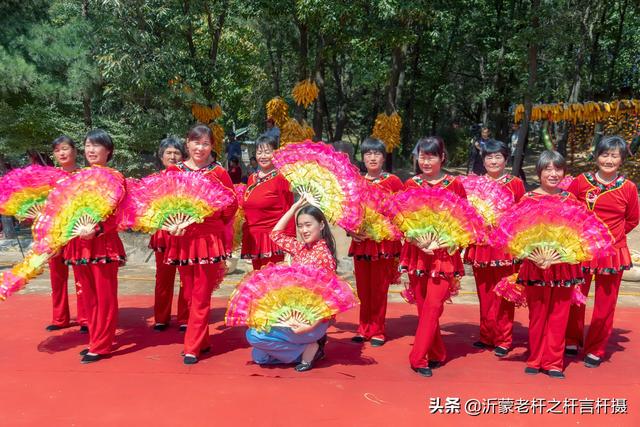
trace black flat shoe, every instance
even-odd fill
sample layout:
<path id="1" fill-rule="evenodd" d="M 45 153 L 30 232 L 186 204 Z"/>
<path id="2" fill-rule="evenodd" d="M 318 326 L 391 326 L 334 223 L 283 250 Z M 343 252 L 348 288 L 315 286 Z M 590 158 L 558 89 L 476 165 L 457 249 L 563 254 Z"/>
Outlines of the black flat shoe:
<path id="1" fill-rule="evenodd" d="M 537 375 L 539 372 L 540 374 L 540 369 L 530 367 L 526 367 L 524 371 L 525 374 L 530 375 Z"/>
<path id="2" fill-rule="evenodd" d="M 385 344 L 385 340 L 384 339 L 376 338 L 372 338 L 371 341 L 371 345 L 374 347 L 380 347 L 384 345 Z"/>
<path id="3" fill-rule="evenodd" d="M 89 331 L 88 326 L 84 325 L 80 327 L 79 332 L 79 333 L 84 334 L 88 334 Z"/>
<path id="4" fill-rule="evenodd" d="M 87 348 L 84 349 L 79 352 L 79 355 L 84 356 L 89 352 L 89 349 Z"/>
<path id="5" fill-rule="evenodd" d="M 443 362 L 439 361 L 429 361 L 428 363 L 428 367 L 431 369 L 436 369 L 441 367 L 442 365 L 443 367 Z"/>
<path id="6" fill-rule="evenodd" d="M 186 332 L 187 328 L 187 325 L 180 325 L 179 327 L 179 331 L 182 332 Z"/>
<path id="7" fill-rule="evenodd" d="M 509 353 L 509 349 L 499 346 L 495 348 L 494 351 L 495 356 L 500 357 L 500 358 L 504 357 Z"/>
<path id="8" fill-rule="evenodd" d="M 574 357 L 578 355 L 578 349 L 569 348 L 565 348 L 564 353 L 567 357 L 568 356 Z"/>
<path id="9" fill-rule="evenodd" d="M 481 341 L 477 341 L 472 344 L 474 347 L 483 349 L 486 348 L 491 347 L 490 345 L 485 343 Z"/>
<path id="10" fill-rule="evenodd" d="M 428 367 L 424 367 L 420 368 L 412 368 L 413 371 L 424 377 L 431 377 L 432 375 L 432 370 Z"/>
<path id="11" fill-rule="evenodd" d="M 63 328 L 64 327 L 52 324 L 50 325 L 49 325 L 44 329 L 47 331 L 55 331 L 63 329 Z"/>
<path id="12" fill-rule="evenodd" d="M 319 346 L 318 349 L 315 354 L 312 361 L 308 362 L 302 361 L 297 365 L 296 365 L 294 369 L 298 372 L 302 372 L 307 371 L 312 369 L 315 362 L 322 359 L 325 355 L 324 354 L 323 348 Z"/>
<path id="13" fill-rule="evenodd" d="M 86 353 L 82 358 L 80 363 L 85 364 L 96 362 L 102 359 L 103 357 L 102 355 L 98 354 L 90 354 Z"/>
<path id="14" fill-rule="evenodd" d="M 596 368 L 600 366 L 601 362 L 601 360 L 593 357 L 589 355 L 587 355 L 584 359 L 584 363 L 585 367 L 590 368 Z"/>
<path id="15" fill-rule="evenodd" d="M 357 335 L 351 338 L 352 343 L 353 342 L 358 343 L 362 343 L 366 341 L 364 337 L 360 335 Z"/>
<path id="16" fill-rule="evenodd" d="M 557 379 L 565 379 L 565 376 L 563 372 L 558 370 L 549 370 L 545 372 L 549 377 Z"/>
<path id="17" fill-rule="evenodd" d="M 185 357 L 184 355 L 183 363 L 186 365 L 192 365 L 198 363 L 198 361 L 197 357 L 190 355 L 186 355 Z"/>
<path id="18" fill-rule="evenodd" d="M 162 323 L 156 323 L 155 325 L 154 323 L 153 329 L 156 331 L 164 331 L 167 329 L 167 325 Z"/>

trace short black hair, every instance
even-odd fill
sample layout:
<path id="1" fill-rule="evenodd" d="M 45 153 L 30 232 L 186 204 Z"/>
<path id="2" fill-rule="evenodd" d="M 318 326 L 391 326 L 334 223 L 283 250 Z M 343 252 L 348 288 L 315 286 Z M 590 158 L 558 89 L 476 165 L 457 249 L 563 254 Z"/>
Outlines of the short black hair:
<path id="1" fill-rule="evenodd" d="M 551 164 L 555 167 L 563 170 L 566 175 L 567 167 L 565 158 L 561 154 L 556 151 L 546 150 L 541 153 L 539 158 L 536 164 L 536 173 L 539 178 L 541 176 L 541 172 L 545 169 Z"/>
<path id="2" fill-rule="evenodd" d="M 234 155 L 235 156 L 230 156 L 228 160 L 230 164 L 232 162 L 239 163 L 239 161 L 238 157 Z"/>
<path id="3" fill-rule="evenodd" d="M 51 142 L 52 149 L 54 149 L 59 145 L 65 143 L 69 145 L 74 149 L 76 149 L 76 144 L 74 140 L 68 136 L 64 134 L 58 137 Z"/>
<path id="4" fill-rule="evenodd" d="M 505 160 L 509 158 L 509 150 L 507 146 L 504 142 L 492 139 L 488 140 L 483 147 L 481 154 L 483 160 L 487 155 L 496 153 L 500 153 L 504 156 Z"/>
<path id="5" fill-rule="evenodd" d="M 386 148 L 383 142 L 377 138 L 371 137 L 366 137 L 362 142 L 360 146 L 360 150 L 362 155 L 363 155 L 369 152 L 379 152 L 385 155 L 386 151 Z"/>
<path id="6" fill-rule="evenodd" d="M 603 137 L 596 145 L 594 149 L 594 159 L 595 159 L 604 153 L 611 150 L 619 150 L 621 158 L 623 162 L 626 160 L 629 154 L 629 149 L 627 144 L 625 140 L 621 137 L 617 135 Z"/>
<path id="7" fill-rule="evenodd" d="M 277 150 L 278 148 L 278 143 L 275 138 L 269 136 L 263 135 L 258 138 L 256 142 L 256 149 L 260 147 L 261 146 L 266 145 L 270 146 L 273 150 Z"/>
<path id="8" fill-rule="evenodd" d="M 164 153 L 168 148 L 174 148 L 179 150 L 184 161 L 188 156 L 184 143 L 176 137 L 171 136 L 166 138 L 165 138 L 160 142 L 157 155 L 159 160 L 161 160 Z"/>
<path id="9" fill-rule="evenodd" d="M 442 160 L 442 165 L 445 165 L 448 157 L 444 141 L 441 137 L 437 136 L 431 136 L 427 137 L 424 137 L 418 140 L 417 146 L 417 150 L 418 156 L 422 153 L 434 155 L 439 156 Z"/>
<path id="10" fill-rule="evenodd" d="M 213 147 L 214 141 L 214 136 L 212 131 L 210 127 L 204 124 L 199 123 L 195 125 L 189 129 L 186 138 L 186 142 L 192 141 L 196 141 L 200 139 L 206 135 L 209 139 L 209 140 Z"/>
<path id="11" fill-rule="evenodd" d="M 85 137 L 85 143 L 88 141 L 102 146 L 109 150 L 109 154 L 107 158 L 107 162 L 111 160 L 113 156 L 114 146 L 112 139 L 108 133 L 104 129 L 97 128 L 88 132 Z"/>

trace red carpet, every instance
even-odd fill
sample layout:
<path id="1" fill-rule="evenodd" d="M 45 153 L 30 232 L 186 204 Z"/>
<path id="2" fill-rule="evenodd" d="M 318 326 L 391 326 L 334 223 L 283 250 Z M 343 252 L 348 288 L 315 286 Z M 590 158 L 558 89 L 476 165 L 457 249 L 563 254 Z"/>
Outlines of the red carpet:
<path id="1" fill-rule="evenodd" d="M 391 304 L 388 316 L 389 341 L 382 349 L 351 343 L 357 312 L 353 311 L 340 317 L 336 326 L 330 330 L 326 359 L 310 372 L 297 373 L 289 367 L 261 368 L 250 363 L 250 351 L 245 341 L 242 328 L 223 328 L 224 300 L 215 300 L 211 326 L 213 353 L 192 368 L 184 366 L 180 357 L 182 335 L 174 328 L 160 334 L 148 328 L 152 312 L 152 296 L 121 297 L 118 348 L 111 358 L 91 365 L 80 365 L 78 353 L 86 344 L 87 336 L 78 334 L 77 327 L 52 333 L 43 331 L 50 317 L 49 298 L 44 296 L 15 296 L 0 306 L 0 425 L 93 426 L 205 426 L 227 424 L 236 426 L 343 425 L 363 426 L 464 425 L 581 425 L 640 426 L 640 383 L 637 364 L 640 359 L 639 309 L 620 308 L 616 313 L 615 330 L 609 349 L 613 356 L 598 369 L 588 369 L 573 360 L 566 369 L 567 380 L 553 380 L 544 375 L 530 377 L 523 374 L 526 339 L 526 310 L 518 310 L 514 341 L 518 347 L 506 360 L 499 360 L 489 352 L 480 352 L 470 345 L 477 337 L 477 305 L 447 305 L 442 321 L 449 357 L 448 364 L 434 371 L 433 378 L 421 378 L 408 368 L 408 355 L 416 322 L 415 307 L 402 304 Z M 576 415 L 538 414 L 518 414 L 498 414 L 497 407 L 488 407 L 495 414 L 465 415 L 464 401 L 475 399 L 579 399 L 627 398 L 627 415 L 579 414 L 579 410 L 589 410 L 589 401 L 577 402 Z M 461 414 L 429 414 L 429 398 L 441 398 L 443 404 L 446 397 L 461 398 Z M 612 406 L 605 404 L 608 413 Z"/>

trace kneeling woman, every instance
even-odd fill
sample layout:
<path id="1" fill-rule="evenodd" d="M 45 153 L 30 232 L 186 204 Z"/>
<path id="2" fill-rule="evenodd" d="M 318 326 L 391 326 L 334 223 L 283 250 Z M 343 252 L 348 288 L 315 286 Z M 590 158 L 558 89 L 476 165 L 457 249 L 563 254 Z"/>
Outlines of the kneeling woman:
<path id="1" fill-rule="evenodd" d="M 336 268 L 335 243 L 326 218 L 318 208 L 307 205 L 306 199 L 300 198 L 285 214 L 275 226 L 271 234 L 272 240 L 286 252 L 292 255 L 292 263 L 304 264 L 334 272 Z M 274 327 L 269 333 L 260 332 L 254 329 L 248 329 L 246 335 L 249 342 L 253 347 L 252 357 L 256 364 L 298 363 L 295 368 L 298 371 L 311 370 L 314 362 L 324 357 L 324 345 L 326 341 L 326 332 L 330 324 L 330 319 L 324 319 L 313 325 L 294 329 L 286 327 Z M 285 232 L 287 225 L 296 214 L 296 224 L 303 241 L 299 241 Z"/>
<path id="2" fill-rule="evenodd" d="M 540 266 L 526 258 L 520 269 L 517 281 L 526 285 L 526 296 L 529 309 L 529 356 L 525 373 L 532 375 L 542 372 L 553 378 L 563 378 L 565 337 L 571 304 L 571 299 L 574 285 L 584 284 L 583 275 L 579 264 L 560 263 Z M 552 196 L 556 198 L 559 205 L 570 198 L 576 199 L 571 193 L 561 190 L 558 185 L 565 175 L 566 164 L 562 155 L 552 151 L 544 151 L 537 162 L 536 169 L 540 182 L 540 187 L 524 195 L 522 200 Z"/>

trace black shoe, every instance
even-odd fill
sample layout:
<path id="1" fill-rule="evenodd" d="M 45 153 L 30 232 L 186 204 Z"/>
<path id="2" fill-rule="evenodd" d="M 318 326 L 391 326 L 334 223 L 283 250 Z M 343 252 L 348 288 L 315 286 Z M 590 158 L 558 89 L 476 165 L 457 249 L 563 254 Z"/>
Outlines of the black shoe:
<path id="1" fill-rule="evenodd" d="M 90 354 L 86 353 L 82 358 L 80 363 L 85 364 L 96 362 L 102 359 L 103 357 L 102 355 L 98 354 Z"/>
<path id="2" fill-rule="evenodd" d="M 155 325 L 154 323 L 153 329 L 157 331 L 163 331 L 167 329 L 167 324 L 161 323 L 156 323 Z"/>
<path id="3" fill-rule="evenodd" d="M 584 363 L 585 367 L 590 368 L 596 368 L 600 366 L 601 362 L 601 360 L 593 357 L 589 355 L 587 355 L 584 359 Z"/>
<path id="4" fill-rule="evenodd" d="M 198 360 L 196 356 L 189 355 L 185 355 L 187 356 L 184 356 L 183 363 L 186 365 L 192 365 L 198 363 Z"/>
<path id="5" fill-rule="evenodd" d="M 530 367 L 526 367 L 524 371 L 526 375 L 537 375 L 540 371 L 540 369 Z"/>
<path id="6" fill-rule="evenodd" d="M 568 356 L 574 357 L 578 355 L 578 349 L 570 348 L 565 348 L 564 353 L 567 357 Z"/>
<path id="7" fill-rule="evenodd" d="M 84 356 L 89 352 L 89 349 L 87 348 L 84 349 L 79 352 L 79 355 Z"/>
<path id="8" fill-rule="evenodd" d="M 351 338 L 351 340 L 352 342 L 361 343 L 365 342 L 366 340 L 363 336 L 359 335 L 357 335 Z"/>
<path id="9" fill-rule="evenodd" d="M 50 325 L 49 325 L 44 329 L 47 331 L 55 331 L 63 329 L 63 328 L 64 327 L 52 324 Z"/>
<path id="10" fill-rule="evenodd" d="M 495 348 L 494 351 L 495 356 L 500 357 L 500 358 L 504 357 L 509 353 L 509 349 L 499 346 Z"/>
<path id="11" fill-rule="evenodd" d="M 485 343 L 481 341 L 477 341 L 473 343 L 473 345 L 474 347 L 483 349 L 486 348 L 491 347 L 490 345 Z"/>
<path id="12" fill-rule="evenodd" d="M 549 370 L 545 372 L 549 377 L 559 379 L 565 379 L 565 376 L 563 372 L 559 370 Z"/>
<path id="13" fill-rule="evenodd" d="M 372 338 L 371 341 L 371 345 L 374 347 L 380 347 L 384 345 L 385 344 L 385 340 L 380 338 Z"/>
<path id="14" fill-rule="evenodd" d="M 298 372 L 302 372 L 310 370 L 313 368 L 314 363 L 323 358 L 324 358 L 324 353 L 323 348 L 319 346 L 318 349 L 315 354 L 312 361 L 308 362 L 302 361 L 297 365 L 296 365 L 294 369 Z"/>
<path id="15" fill-rule="evenodd" d="M 187 328 L 187 325 L 180 325 L 179 327 L 179 331 L 182 332 L 186 332 Z"/>
<path id="16" fill-rule="evenodd" d="M 84 334 L 88 334 L 89 331 L 88 326 L 84 325 L 82 325 L 79 330 L 79 333 Z"/>
<path id="17" fill-rule="evenodd" d="M 414 372 L 415 372 L 424 377 L 431 377 L 432 375 L 432 370 L 428 367 L 423 367 L 421 368 L 412 368 Z"/>
<path id="18" fill-rule="evenodd" d="M 428 363 L 428 367 L 431 369 L 436 369 L 442 366 L 443 366 L 443 362 L 439 361 L 429 361 Z"/>

